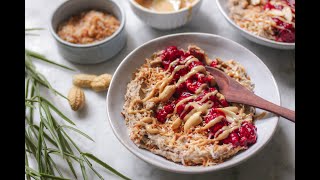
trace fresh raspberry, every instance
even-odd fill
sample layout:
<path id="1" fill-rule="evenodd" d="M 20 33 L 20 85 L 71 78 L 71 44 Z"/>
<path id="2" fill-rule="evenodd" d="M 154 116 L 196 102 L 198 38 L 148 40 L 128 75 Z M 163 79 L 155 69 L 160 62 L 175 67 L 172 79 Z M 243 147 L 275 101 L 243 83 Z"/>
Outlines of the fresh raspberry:
<path id="1" fill-rule="evenodd" d="M 240 140 L 239 136 L 237 132 L 238 131 L 233 131 L 233 132 L 229 134 L 229 135 L 225 140 L 224 138 L 221 142 L 224 144 L 227 144 L 232 143 L 234 147 L 235 146 L 239 146 L 240 144 L 239 140 Z"/>
<path id="2" fill-rule="evenodd" d="M 197 92 L 196 91 L 203 83 L 198 82 L 200 81 L 193 81 L 190 79 L 189 78 L 186 82 L 186 86 L 189 91 L 189 92 L 193 93 Z"/>
<path id="3" fill-rule="evenodd" d="M 280 30 L 278 31 L 278 35 L 276 36 L 278 36 L 276 40 L 282 42 L 287 42 L 291 43 L 295 42 L 295 30 L 290 30 L 284 29 L 286 30 Z"/>
<path id="4" fill-rule="evenodd" d="M 218 65 L 218 61 L 217 60 L 213 60 L 210 65 L 212 67 L 216 67 Z"/>
<path id="5" fill-rule="evenodd" d="M 229 106 L 228 102 L 224 99 L 220 99 L 222 100 L 219 100 L 221 105 L 224 107 L 225 107 Z"/>
<path id="6" fill-rule="evenodd" d="M 268 10 L 275 9 L 275 6 L 274 6 L 270 3 L 269 2 L 265 4 L 264 9 L 265 10 L 270 9 Z"/>
<path id="7" fill-rule="evenodd" d="M 176 104 L 173 103 L 169 104 L 165 106 L 164 107 L 165 112 L 169 114 L 173 112 L 174 110 L 175 105 Z"/>
<path id="8" fill-rule="evenodd" d="M 244 122 L 239 129 L 240 145 L 243 146 L 248 146 L 255 143 L 257 139 L 257 129 L 253 124 L 248 122 Z"/>
<path id="9" fill-rule="evenodd" d="M 295 30 L 292 24 L 291 24 L 284 22 L 277 18 L 272 18 L 274 22 L 276 22 L 277 25 L 282 27 L 286 29 L 274 29 L 276 33 L 277 39 L 276 37 L 276 41 L 283 42 L 295 42 Z"/>
<path id="10" fill-rule="evenodd" d="M 223 127 L 228 125 L 229 123 L 225 120 L 223 120 L 221 121 L 213 126 L 214 127 L 209 128 L 209 131 L 213 133 L 214 134 Z"/>
<path id="11" fill-rule="evenodd" d="M 201 73 L 196 73 L 196 77 L 199 82 L 202 83 L 207 83 L 208 81 L 207 77 L 203 74 Z"/>
<path id="12" fill-rule="evenodd" d="M 188 92 L 182 92 L 182 93 L 178 99 L 178 101 L 176 102 L 178 102 L 186 98 L 191 96 L 192 94 Z M 186 101 L 189 102 L 193 100 L 188 100 L 190 101 Z"/>
<path id="13" fill-rule="evenodd" d="M 216 88 L 215 87 L 211 87 L 208 89 L 210 93 L 211 92 L 212 92 L 216 90 Z"/>
<path id="14" fill-rule="evenodd" d="M 185 116 L 190 112 L 191 110 L 195 108 L 193 106 L 189 106 L 189 108 L 185 111 L 185 113 L 182 113 L 183 112 L 183 110 L 181 112 L 179 115 L 181 119 L 184 119 Z M 184 106 L 185 107 L 185 106 Z M 184 109 L 184 108 L 183 109 Z"/>
<path id="15" fill-rule="evenodd" d="M 166 118 L 168 114 L 164 109 L 161 109 L 156 112 L 156 117 L 159 122 L 164 123 L 165 122 L 167 118 Z"/>
<path id="16" fill-rule="evenodd" d="M 180 78 L 182 76 L 183 76 L 188 73 L 188 69 L 186 68 L 182 68 L 184 69 L 181 69 L 175 73 L 174 78 L 173 76 L 173 81 L 177 82 Z"/>
<path id="17" fill-rule="evenodd" d="M 163 61 L 169 61 L 171 62 L 177 59 L 178 58 L 180 58 L 183 54 L 184 56 L 184 52 L 180 50 L 178 50 L 176 46 L 171 46 L 167 47 L 161 55 L 161 57 Z"/>
<path id="18" fill-rule="evenodd" d="M 180 101 L 181 100 L 180 96 L 184 93 L 186 93 L 191 94 L 189 93 L 188 93 L 186 87 L 186 83 L 184 82 L 185 83 L 181 83 L 177 88 L 174 94 L 174 97 L 180 98 L 177 100 Z M 184 99 L 184 97 L 181 98 Z"/>
<path id="19" fill-rule="evenodd" d="M 219 116 L 221 116 L 225 117 L 225 114 L 221 111 L 217 109 L 214 108 L 210 110 L 208 114 L 205 118 L 205 122 L 207 123 L 214 119 L 215 118 Z"/>
<path id="20" fill-rule="evenodd" d="M 177 108 L 177 112 L 180 116 L 183 111 L 186 105 L 184 104 L 182 104 L 178 106 Z"/>
<path id="21" fill-rule="evenodd" d="M 193 67 L 202 65 L 204 64 L 199 61 L 195 61 L 191 62 L 188 66 L 188 70 L 190 71 Z"/>

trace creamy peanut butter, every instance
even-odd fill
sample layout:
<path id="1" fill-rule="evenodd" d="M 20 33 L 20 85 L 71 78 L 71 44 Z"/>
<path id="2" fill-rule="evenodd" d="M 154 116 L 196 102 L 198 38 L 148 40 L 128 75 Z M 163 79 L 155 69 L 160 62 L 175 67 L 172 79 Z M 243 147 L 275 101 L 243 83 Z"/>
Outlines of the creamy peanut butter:
<path id="1" fill-rule="evenodd" d="M 146 8 L 154 11 L 161 12 L 173 12 L 187 7 L 191 7 L 196 0 L 135 0 L 137 3 Z"/>

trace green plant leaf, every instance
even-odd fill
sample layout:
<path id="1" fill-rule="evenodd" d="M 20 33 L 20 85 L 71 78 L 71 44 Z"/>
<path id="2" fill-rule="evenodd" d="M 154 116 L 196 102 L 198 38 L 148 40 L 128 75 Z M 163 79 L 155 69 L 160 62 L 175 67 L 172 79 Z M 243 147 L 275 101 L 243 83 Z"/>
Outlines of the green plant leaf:
<path id="1" fill-rule="evenodd" d="M 41 121 L 43 121 L 43 122 L 45 126 L 48 130 L 55 141 L 57 145 L 59 150 L 60 150 L 60 151 L 63 156 L 64 150 L 63 152 L 63 147 L 60 141 L 60 140 L 57 135 L 54 128 L 51 126 L 49 124 L 45 119 L 46 118 L 40 117 Z"/>
<path id="2" fill-rule="evenodd" d="M 53 179 L 64 180 L 72 180 L 70 179 L 60 177 L 47 174 L 43 173 L 40 173 L 41 177 L 49 178 Z"/>
<path id="3" fill-rule="evenodd" d="M 65 125 L 61 125 L 61 126 L 57 128 L 67 128 L 72 130 L 80 134 L 85 137 L 94 142 L 94 140 L 89 136 L 83 132 L 77 129 L 70 126 Z"/>
<path id="4" fill-rule="evenodd" d="M 41 30 L 45 30 L 45 28 L 25 28 L 25 31 L 30 31 Z"/>
<path id="5" fill-rule="evenodd" d="M 62 156 L 61 152 L 58 150 L 50 148 L 47 149 L 49 154 L 55 154 L 61 156 Z M 65 156 L 70 156 L 68 157 L 72 158 L 77 161 L 82 160 L 80 158 L 75 156 L 75 155 L 65 152 L 64 153 Z"/>
<path id="6" fill-rule="evenodd" d="M 43 61 L 57 66 L 73 71 L 75 71 L 75 70 L 71 68 L 64 65 L 60 64 L 48 59 L 44 56 L 40 54 L 30 50 L 26 49 L 25 50 L 27 54 L 28 55 L 32 57 Z"/>
<path id="7" fill-rule="evenodd" d="M 105 179 L 101 176 L 102 175 L 98 173 L 93 167 L 89 160 L 84 156 L 83 157 L 83 158 L 91 170 L 102 180 L 103 180 Z"/>
<path id="8" fill-rule="evenodd" d="M 60 170 L 59 171 L 59 167 L 58 169 L 55 163 L 52 159 L 48 153 L 48 158 L 51 163 L 56 171 L 57 171 L 60 176 L 60 177 L 64 177 L 63 176 Z"/>
<path id="9" fill-rule="evenodd" d="M 73 125 L 74 125 L 76 124 L 67 117 L 60 111 L 52 104 L 46 99 L 42 97 L 40 98 L 45 102 L 46 102 L 47 105 L 54 111 L 62 118 L 68 122 Z"/>
<path id="10" fill-rule="evenodd" d="M 42 151 L 41 151 L 42 149 L 43 135 L 42 131 L 43 133 L 43 124 L 44 123 L 40 122 L 40 125 L 38 138 L 37 157 L 38 166 L 39 170 L 40 173 L 44 171 L 45 168 L 42 161 Z"/>
<path id="11" fill-rule="evenodd" d="M 45 138 L 46 139 L 53 145 L 56 147 L 58 147 L 58 146 L 54 140 L 45 132 L 43 132 L 43 134 Z M 39 127 L 36 125 L 29 125 L 32 126 L 38 131 L 39 131 Z"/>
<path id="12" fill-rule="evenodd" d="M 88 178 L 86 172 L 85 167 L 83 163 L 83 161 L 78 162 L 80 163 L 80 166 L 82 174 L 84 180 L 88 180 Z"/>
<path id="13" fill-rule="evenodd" d="M 126 180 L 130 180 L 130 179 L 119 172 L 110 166 L 99 159 L 90 153 L 80 153 L 83 155 L 91 159 L 99 164 L 113 173 Z"/>
<path id="14" fill-rule="evenodd" d="M 27 154 L 27 149 L 25 149 L 25 165 L 28 166 L 29 166 L 29 164 Z M 28 174 L 26 174 L 26 176 L 27 180 L 31 180 L 31 176 Z"/>
<path id="15" fill-rule="evenodd" d="M 69 158 L 66 158 L 66 160 L 71 171 L 76 179 L 77 179 L 77 176 L 73 166 L 72 163 Z"/>

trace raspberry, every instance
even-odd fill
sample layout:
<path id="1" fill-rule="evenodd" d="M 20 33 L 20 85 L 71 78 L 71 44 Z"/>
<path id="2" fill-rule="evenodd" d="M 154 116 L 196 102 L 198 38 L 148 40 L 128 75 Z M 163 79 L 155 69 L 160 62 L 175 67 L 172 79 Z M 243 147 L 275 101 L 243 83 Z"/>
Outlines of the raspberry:
<path id="1" fill-rule="evenodd" d="M 233 131 L 233 132 L 229 134 L 229 135 L 226 139 L 222 140 L 223 145 L 224 144 L 227 144 L 232 143 L 234 147 L 235 146 L 239 146 L 240 144 L 239 140 L 240 140 L 238 133 L 235 131 Z"/>
<path id="2" fill-rule="evenodd" d="M 217 109 L 211 109 L 208 114 L 205 118 L 205 122 L 207 123 L 214 119 L 215 118 L 219 116 L 224 116 L 225 118 L 225 114 L 221 111 Z"/>
<path id="3" fill-rule="evenodd" d="M 200 83 L 204 83 L 208 82 L 207 78 L 204 74 L 200 73 L 196 73 L 196 77 Z"/>
<path id="4" fill-rule="evenodd" d="M 159 122 L 163 123 L 167 120 L 166 119 L 168 113 L 163 109 L 161 109 L 156 112 L 156 117 Z"/>
<path id="5" fill-rule="evenodd" d="M 224 99 L 222 99 L 221 98 L 220 103 L 223 107 L 225 107 L 229 106 L 228 102 Z"/>
<path id="6" fill-rule="evenodd" d="M 248 146 L 255 143 L 257 139 L 256 129 L 257 131 L 257 129 L 252 123 L 244 122 L 239 129 L 240 145 L 243 146 Z"/>
<path id="7" fill-rule="evenodd" d="M 195 108 L 193 106 L 189 106 L 189 108 L 184 112 L 186 113 L 181 113 L 183 112 L 182 110 L 180 115 L 179 113 L 180 118 L 183 119 L 184 119 L 185 116 L 193 109 Z"/>
<path id="8" fill-rule="evenodd" d="M 189 54 L 191 53 L 187 52 L 185 54 L 181 56 L 181 61 L 185 60 L 185 59 L 191 55 Z"/>
<path id="9" fill-rule="evenodd" d="M 214 127 L 209 128 L 209 131 L 213 133 L 214 134 L 223 127 L 228 125 L 229 123 L 225 120 L 223 120 L 221 121 L 213 126 Z"/>
<path id="10" fill-rule="evenodd" d="M 213 60 L 210 65 L 212 67 L 216 67 L 218 64 L 217 60 Z"/>
<path id="11" fill-rule="evenodd" d="M 278 34 L 278 38 L 275 40 L 282 42 L 295 42 L 295 30 L 290 30 L 284 29 L 286 30 L 279 30 Z"/>
<path id="12" fill-rule="evenodd" d="M 182 97 L 182 99 L 180 96 L 185 93 L 186 93 L 191 94 L 189 93 L 188 93 L 186 87 L 186 83 L 184 82 L 185 83 L 181 83 L 177 88 L 174 94 L 175 97 L 179 97 L 178 101 L 179 101 L 185 98 L 186 97 Z"/>
<path id="13" fill-rule="evenodd" d="M 191 80 L 194 78 L 189 78 L 186 82 L 186 86 L 189 91 L 189 92 L 193 93 L 197 92 L 195 91 L 204 83 L 200 83 L 200 82 L 196 80 Z"/>
<path id="14" fill-rule="evenodd" d="M 174 82 L 175 80 L 175 82 L 179 80 L 180 77 L 183 76 L 188 73 L 188 69 L 186 68 L 182 68 L 184 69 L 181 69 L 175 73 L 173 80 Z"/>
<path id="15" fill-rule="evenodd" d="M 173 112 L 174 110 L 175 104 L 174 103 L 164 106 L 164 108 L 165 112 L 169 114 Z"/>
<path id="16" fill-rule="evenodd" d="M 180 116 L 183 111 L 186 105 L 184 104 L 182 104 L 178 106 L 177 108 L 177 112 Z"/>
<path id="17" fill-rule="evenodd" d="M 266 5 L 265 3 L 264 10 L 270 9 L 268 10 L 272 9 L 275 9 L 275 6 L 274 6 L 268 2 Z"/>
<path id="18" fill-rule="evenodd" d="M 212 87 L 210 87 L 209 90 L 209 92 L 212 92 L 216 90 L 216 88 Z"/>
<path id="19" fill-rule="evenodd" d="M 196 66 L 203 65 L 200 61 L 195 61 L 191 62 L 188 66 L 188 70 L 190 71 L 192 68 Z"/>
<path id="20" fill-rule="evenodd" d="M 184 56 L 184 52 L 180 50 L 178 50 L 176 46 L 171 46 L 167 47 L 161 55 L 161 57 L 163 61 L 169 61 L 171 62 L 177 59 L 178 58 L 180 58 L 183 54 Z"/>
<path id="21" fill-rule="evenodd" d="M 276 41 L 285 42 L 295 42 L 295 30 L 292 24 L 291 24 L 284 22 L 277 18 L 272 18 L 276 23 L 279 26 L 281 26 L 285 28 L 286 29 L 275 29 L 276 35 L 277 36 Z"/>

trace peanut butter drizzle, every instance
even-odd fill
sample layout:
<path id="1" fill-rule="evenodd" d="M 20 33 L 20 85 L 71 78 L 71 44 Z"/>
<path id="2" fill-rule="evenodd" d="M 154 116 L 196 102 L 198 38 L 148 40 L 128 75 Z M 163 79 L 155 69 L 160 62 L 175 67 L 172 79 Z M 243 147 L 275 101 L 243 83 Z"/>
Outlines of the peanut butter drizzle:
<path id="1" fill-rule="evenodd" d="M 206 83 L 202 84 L 195 92 L 195 94 L 198 94 L 202 92 L 202 90 L 206 88 L 207 87 L 208 87 Z"/>
<path id="2" fill-rule="evenodd" d="M 228 137 L 231 132 L 239 128 L 241 126 L 237 125 L 236 126 L 230 127 L 228 128 L 229 127 L 227 126 L 223 126 L 226 127 L 222 133 L 220 134 L 219 135 L 219 136 L 214 139 L 217 141 L 219 141 L 224 139 Z"/>
<path id="3" fill-rule="evenodd" d="M 226 116 L 227 121 L 231 123 L 239 118 L 237 117 L 239 116 L 235 115 L 237 114 L 225 108 L 216 108 L 219 110 L 223 112 Z"/>
<path id="4" fill-rule="evenodd" d="M 137 113 L 142 111 L 140 110 L 132 110 L 134 105 L 138 102 L 142 103 L 147 101 L 150 100 L 156 103 L 165 100 L 164 94 L 163 93 L 161 97 L 161 94 L 172 80 L 175 74 L 180 70 L 187 67 L 189 64 L 195 61 L 199 61 L 198 59 L 193 57 L 194 56 L 190 56 L 183 61 L 182 60 L 183 65 L 179 65 L 175 67 L 173 72 L 172 73 L 168 78 L 164 78 L 162 81 L 158 82 L 149 94 L 142 100 L 137 99 L 132 101 L 132 102 L 129 107 L 129 113 L 132 114 Z M 190 72 L 183 77 L 181 78 L 180 76 L 179 82 L 181 82 L 174 85 L 177 87 L 187 79 L 198 72 L 205 70 L 204 66 L 201 67 L 203 68 L 199 68 L 199 66 L 196 66 L 192 68 Z M 170 71 L 170 68 L 174 65 L 178 63 L 179 59 L 177 59 L 169 64 L 169 68 L 165 71 L 166 73 Z M 159 93 L 159 97 L 156 97 L 152 98 L 158 91 Z M 166 97 L 166 98 L 170 98 L 173 93 L 170 93 L 171 95 L 170 97 Z M 202 86 L 201 88 L 206 88 Z"/>
<path id="5" fill-rule="evenodd" d="M 224 117 L 223 116 L 220 116 L 216 117 L 216 118 L 212 120 L 202 128 L 201 129 L 201 130 L 205 130 L 210 128 L 214 126 L 216 124 L 220 122 Z"/>
<path id="6" fill-rule="evenodd" d="M 145 117 L 141 119 L 137 124 L 139 125 L 143 125 L 145 127 L 146 131 L 150 133 L 151 134 L 158 134 L 160 131 L 158 129 L 154 128 L 152 128 L 152 125 L 156 124 L 156 119 L 151 117 Z"/>
<path id="7" fill-rule="evenodd" d="M 175 74 L 180 70 L 187 67 L 191 63 L 199 60 L 191 56 L 182 61 L 183 65 L 179 65 L 174 68 L 174 70 L 170 76 L 157 83 L 153 89 L 145 99 L 141 100 L 134 100 L 130 105 L 131 108 L 136 103 L 141 103 L 145 102 L 151 98 L 154 102 L 158 102 L 166 98 L 166 100 L 172 96 L 174 92 L 176 87 L 177 87 L 184 82 L 189 78 L 195 74 L 199 72 L 206 73 L 205 67 L 201 65 L 193 67 L 187 74 L 180 78 L 176 84 L 170 86 L 175 86 L 173 93 L 166 93 L 166 90 L 170 89 L 168 85 L 172 80 Z M 186 112 L 190 106 L 194 107 L 183 119 L 177 118 L 173 123 L 171 127 L 173 129 L 177 129 L 182 123 L 182 121 L 185 121 L 184 128 L 184 132 L 186 132 L 191 128 L 200 124 L 203 120 L 200 114 L 207 114 L 209 109 L 212 107 L 213 103 L 211 100 L 202 105 L 197 104 L 202 103 L 208 98 L 213 95 L 217 95 L 218 99 L 224 99 L 224 96 L 216 90 L 215 91 L 208 93 L 198 102 L 189 102 L 185 107 L 182 114 Z M 186 102 L 192 99 L 195 99 L 200 92 L 207 87 L 207 84 L 203 84 L 196 90 L 195 94 L 182 100 L 176 104 L 174 111 L 175 112 L 167 116 L 169 116 L 177 112 L 177 107 Z M 215 140 L 218 141 L 224 139 L 234 130 L 240 127 L 239 125 L 231 127 L 225 126 L 216 133 L 223 131 Z M 235 108 L 217 108 L 226 114 L 226 118 L 230 123 L 234 121 L 237 117 L 234 111 L 236 111 Z M 206 126 L 200 129 L 204 130 L 210 128 L 223 119 L 223 116 L 220 116 L 209 122 Z M 148 132 L 152 134 L 160 133 L 158 129 L 152 128 L 152 126 L 155 122 L 155 119 L 152 119 L 152 125 L 145 123 L 145 127 Z M 177 64 L 179 60 L 178 59 L 170 63 L 169 68 L 165 72 L 169 72 L 172 66 Z M 147 123 L 151 123 L 151 119 L 143 119 L 142 122 Z M 155 95 L 158 90 L 159 92 L 159 97 L 152 98 Z M 137 110 L 133 111 L 130 112 L 139 112 L 142 110 Z M 164 92 L 168 96 L 163 95 Z"/>
<path id="8" fill-rule="evenodd" d="M 199 72 L 204 72 L 202 73 L 206 72 L 206 70 L 204 66 L 200 65 L 201 66 L 196 66 L 192 68 L 190 72 L 189 72 L 185 75 L 182 77 L 180 77 L 180 78 L 176 85 L 178 86 L 184 82 L 189 78 L 195 74 Z"/>

